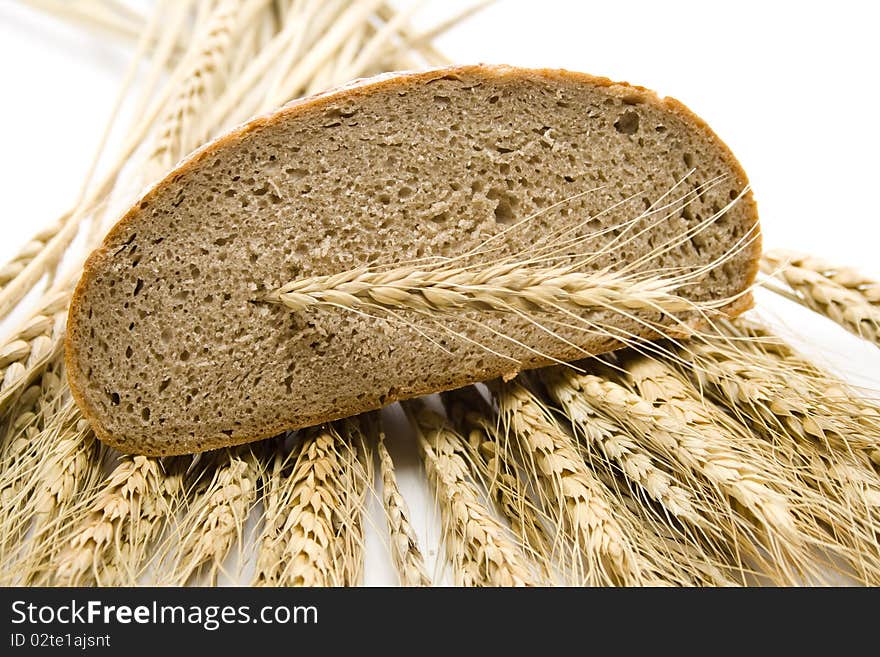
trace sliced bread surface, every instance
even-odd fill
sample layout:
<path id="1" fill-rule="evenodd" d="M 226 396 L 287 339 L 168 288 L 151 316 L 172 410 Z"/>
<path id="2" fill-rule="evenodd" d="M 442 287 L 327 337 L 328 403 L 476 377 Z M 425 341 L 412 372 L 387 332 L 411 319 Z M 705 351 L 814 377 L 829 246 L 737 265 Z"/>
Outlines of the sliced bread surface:
<path id="1" fill-rule="evenodd" d="M 549 233 L 578 235 L 581 252 L 601 252 L 589 266 L 613 270 L 655 253 L 640 269 L 660 271 L 718 263 L 684 289 L 696 301 L 736 298 L 725 310 L 733 315 L 748 307 L 760 249 L 756 208 L 739 163 L 711 130 L 680 103 L 641 88 L 571 72 L 480 65 L 382 77 L 309 98 L 252 121 L 197 151 L 155 186 L 119 221 L 88 261 L 70 309 L 66 347 L 68 374 L 74 397 L 102 440 L 126 452 L 160 455 L 196 452 L 244 442 L 377 408 L 401 399 L 443 390 L 620 346 L 618 339 L 558 323 L 549 328 L 517 314 L 470 310 L 435 318 L 400 310 L 391 318 L 326 306 L 295 313 L 281 305 L 261 302 L 262 295 L 291 281 L 379 264 L 384 266 L 476 251 L 491 237 L 490 261 L 528 252 Z M 592 323 L 647 337 L 656 335 L 644 320 L 657 321 L 653 313 L 592 310 L 582 313 Z M 688 203 L 659 214 L 645 211 L 688 194 Z M 604 248 L 620 233 L 619 247 Z"/>

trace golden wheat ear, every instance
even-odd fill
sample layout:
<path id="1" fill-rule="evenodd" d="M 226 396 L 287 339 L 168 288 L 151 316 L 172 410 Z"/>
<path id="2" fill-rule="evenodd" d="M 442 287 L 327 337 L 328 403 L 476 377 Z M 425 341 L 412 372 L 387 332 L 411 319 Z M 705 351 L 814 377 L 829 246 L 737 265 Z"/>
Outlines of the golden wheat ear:
<path id="1" fill-rule="evenodd" d="M 507 437 L 515 446 L 521 466 L 536 484 L 545 512 L 551 517 L 555 530 L 568 546 L 569 577 L 582 584 L 615 585 L 646 584 L 651 577 L 635 550 L 633 533 L 614 514 L 607 489 L 584 462 L 572 437 L 559 425 L 546 405 L 518 380 L 508 382 L 494 381 L 489 386 L 499 407 L 499 417 Z"/>
<path id="2" fill-rule="evenodd" d="M 459 433 L 466 438 L 465 444 L 471 454 L 467 462 L 474 476 L 481 480 L 497 512 L 507 521 L 521 548 L 539 566 L 541 577 L 547 581 L 554 581 L 557 573 L 565 569 L 554 562 L 554 542 L 550 535 L 551 520 L 541 507 L 541 503 L 532 483 L 518 466 L 510 444 L 499 429 L 498 420 L 495 413 L 474 386 L 444 393 L 441 397 L 448 416 Z"/>
<path id="3" fill-rule="evenodd" d="M 483 501 L 484 495 L 472 478 L 467 463 L 469 456 L 464 438 L 441 416 L 417 401 L 405 402 L 404 407 L 417 435 L 427 474 L 436 494 L 444 527 L 443 539 L 449 560 L 452 564 L 457 584 L 461 586 L 529 586 L 537 583 L 530 564 L 511 538 L 506 528 L 491 513 Z"/>
<path id="4" fill-rule="evenodd" d="M 399 488 L 393 460 L 385 445 L 385 433 L 378 415 L 365 418 L 367 431 L 376 447 L 379 459 L 382 485 L 382 498 L 390 539 L 390 553 L 393 564 L 397 572 L 400 585 L 406 587 L 420 587 L 431 586 L 432 582 L 427 570 L 415 530 L 411 525 L 409 508 Z"/>
<path id="5" fill-rule="evenodd" d="M 804 531 L 810 531 L 818 549 L 831 556 L 829 565 L 848 562 L 853 577 L 868 584 L 877 582 L 877 560 L 880 553 L 876 529 L 880 506 L 880 477 L 873 466 L 880 442 L 880 406 L 846 385 L 843 381 L 808 361 L 780 338 L 756 323 L 738 320 L 724 326 L 718 335 L 707 334 L 682 345 L 673 364 L 732 417 L 750 428 L 768 446 L 763 460 L 783 465 L 788 474 L 791 497 L 799 499 L 799 514 L 803 514 Z"/>
<path id="6" fill-rule="evenodd" d="M 155 458 L 125 455 L 120 457 L 114 469 L 97 490 L 89 504 L 81 508 L 79 517 L 70 530 L 65 549 L 59 552 L 51 565 L 52 584 L 66 586 L 81 586 L 88 585 L 111 586 L 136 585 L 150 564 L 153 547 L 159 539 L 166 525 L 179 509 L 186 463 L 180 459 L 172 459 L 165 463 Z"/>
<path id="7" fill-rule="evenodd" d="M 366 454 L 359 437 L 341 434 L 333 425 L 323 425 L 302 431 L 295 439 L 295 445 L 287 457 L 276 453 L 264 489 L 263 531 L 259 543 L 254 584 L 260 586 L 352 586 L 359 583 L 362 572 L 362 524 L 361 515 L 370 478 Z"/>
<path id="8" fill-rule="evenodd" d="M 225 571 L 225 562 L 235 545 L 241 546 L 244 540 L 244 524 L 256 504 L 261 470 L 260 453 L 264 451 L 262 443 L 245 447 L 220 450 L 216 453 L 208 455 L 194 468 L 187 486 L 185 510 L 168 534 L 163 551 L 166 555 L 157 571 L 156 578 L 163 584 L 181 586 L 198 581 L 203 575 L 211 585 L 216 585 L 219 574 L 236 575 Z"/>
<path id="9" fill-rule="evenodd" d="M 787 251 L 773 251 L 764 254 L 760 269 L 774 281 L 782 282 L 782 286 L 772 283 L 764 284 L 770 289 L 832 320 L 850 332 L 880 347 L 880 283 L 861 274 L 854 269 L 835 265 L 813 256 Z"/>

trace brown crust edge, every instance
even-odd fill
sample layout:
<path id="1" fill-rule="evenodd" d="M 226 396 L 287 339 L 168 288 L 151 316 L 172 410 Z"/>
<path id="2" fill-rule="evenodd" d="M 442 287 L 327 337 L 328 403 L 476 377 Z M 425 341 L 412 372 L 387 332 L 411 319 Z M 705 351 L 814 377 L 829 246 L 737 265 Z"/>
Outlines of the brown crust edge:
<path id="1" fill-rule="evenodd" d="M 615 90 L 617 95 L 650 104 L 678 115 L 704 134 L 719 150 L 724 160 L 741 180 L 744 186 L 748 184 L 747 175 L 730 149 L 704 121 L 681 102 L 671 97 L 660 97 L 656 92 L 640 86 L 562 69 L 531 69 L 500 65 L 477 64 L 436 68 L 421 72 L 406 72 L 382 75 L 354 81 L 338 88 L 293 101 L 272 113 L 256 117 L 202 146 L 185 158 L 144 193 L 107 233 L 100 244 L 85 261 L 82 274 L 72 296 L 69 308 L 64 346 L 67 377 L 73 399 L 101 441 L 123 452 L 160 456 L 167 456 L 191 453 L 186 443 L 176 443 L 170 451 L 137 451 L 137 446 L 124 438 L 119 439 L 103 427 L 98 414 L 88 403 L 79 385 L 82 374 L 76 367 L 76 337 L 79 332 L 74 311 L 90 282 L 109 252 L 108 242 L 139 218 L 140 204 L 158 195 L 166 184 L 231 142 L 246 138 L 249 133 L 272 125 L 284 119 L 296 116 L 308 108 L 320 107 L 344 99 L 351 99 L 384 88 L 418 84 L 451 75 L 464 74 L 496 78 L 521 78 L 556 79 Z M 205 436 L 199 451 L 249 443 L 274 436 L 284 431 L 318 424 L 376 409 L 362 408 L 328 416 L 305 417 L 297 426 L 274 426 L 249 436 Z M 747 228 L 755 234 L 749 246 L 752 266 L 745 274 L 748 289 L 752 286 L 757 276 L 762 245 L 756 202 L 750 189 L 738 202 L 751 206 L 754 223 Z M 752 293 L 747 292 L 721 310 L 730 317 L 735 317 L 753 306 Z M 411 390 L 387 401 L 385 405 L 438 391 L 427 388 L 423 390 Z M 521 369 L 532 369 L 548 365 L 554 361 L 536 358 Z M 448 390 L 475 383 L 474 377 L 461 376 Z M 607 351 L 620 347 L 621 342 L 609 343 Z"/>

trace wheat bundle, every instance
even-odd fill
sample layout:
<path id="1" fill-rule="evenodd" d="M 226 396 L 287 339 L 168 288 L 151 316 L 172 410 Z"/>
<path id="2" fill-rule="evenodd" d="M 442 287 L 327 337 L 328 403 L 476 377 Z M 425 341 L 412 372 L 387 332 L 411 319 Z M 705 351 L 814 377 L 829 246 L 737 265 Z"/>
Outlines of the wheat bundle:
<path id="1" fill-rule="evenodd" d="M 838 574 L 867 585 L 880 584 L 880 405 L 789 346 L 758 322 L 724 319 L 748 305 L 748 285 L 715 298 L 699 291 L 713 271 L 757 252 L 755 227 L 714 246 L 709 234 L 752 203 L 744 182 L 688 164 L 650 198 L 640 189 L 614 200 L 598 186 L 519 212 L 502 188 L 481 191 L 504 227 L 495 235 L 480 235 L 454 254 L 341 264 L 329 273 L 282 270 L 263 288 L 245 290 L 247 300 L 281 323 L 312 322 L 321 312 L 373 320 L 448 359 L 465 344 L 480 359 L 507 364 L 511 376 L 491 381 L 488 399 L 475 388 L 443 393 L 444 416 L 415 401 L 406 405 L 427 477 L 439 505 L 445 561 L 461 585 L 589 584 L 702 586 L 825 583 Z M 32 0 L 27 3 L 131 47 L 133 55 L 105 134 L 71 208 L 41 229 L 0 268 L 0 317 L 9 327 L 0 346 L 0 567 L 3 585 L 70 585 L 193 584 L 248 579 L 256 585 L 354 586 L 363 582 L 370 498 L 381 499 L 388 530 L 388 556 L 403 586 L 428 586 L 434 581 L 423 559 L 435 546 L 420 545 L 378 417 L 365 415 L 191 458 L 119 455 L 103 445 L 72 399 L 62 357 L 70 301 L 88 252 L 98 245 L 121 211 L 195 149 L 254 115 L 363 75 L 451 63 L 430 44 L 458 18 L 420 32 L 410 26 L 410 14 L 379 0 L 322 3 L 287 0 L 158 1 L 148 17 L 109 0 L 87 4 Z M 811 256 L 779 251 L 762 257 L 763 285 L 880 345 L 880 286 L 868 276 Z M 712 261 L 693 266 L 660 266 L 669 253 L 714 247 Z M 531 148 L 556 152 L 565 146 L 550 127 L 536 131 Z M 595 359 L 583 340 L 630 350 Z M 508 168 L 516 168 L 516 150 L 502 142 L 491 146 Z M 639 121 L 622 112 L 613 130 L 628 137 Z M 128 413 L 126 396 L 110 390 L 108 400 Z M 556 365 L 512 378 L 527 363 Z M 431 215 L 447 221 L 449 208 L 437 206 Z M 244 574 L 249 552 L 256 557 L 252 576 Z M 673 227 L 661 240 L 651 236 L 658 226 Z M 520 338 L 506 331 L 504 321 L 517 322 Z M 596 265 L 610 254 L 624 254 L 610 265 Z M 275 191 L 268 187 L 258 195 L 269 204 Z M 253 537 L 244 528 L 249 519 L 258 523 Z M 135 119 L 123 126 L 124 105 Z M 373 482 L 376 458 L 382 491 Z M 438 108 L 451 100 L 437 91 Z"/>

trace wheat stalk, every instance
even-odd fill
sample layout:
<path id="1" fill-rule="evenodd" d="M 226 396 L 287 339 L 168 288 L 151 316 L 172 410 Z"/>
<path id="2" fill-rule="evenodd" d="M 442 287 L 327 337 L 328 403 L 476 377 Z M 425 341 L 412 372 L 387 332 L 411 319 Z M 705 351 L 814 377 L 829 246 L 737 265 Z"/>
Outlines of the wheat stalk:
<path id="1" fill-rule="evenodd" d="M 383 501 L 390 537 L 390 548 L 392 561 L 398 574 L 400 585 L 407 587 L 432 586 L 432 582 L 427 572 L 416 534 L 409 520 L 409 509 L 399 489 L 392 459 L 386 448 L 384 432 L 380 431 L 377 442 L 383 490 Z"/>
<path id="2" fill-rule="evenodd" d="M 581 459 L 572 440 L 553 419 L 548 410 L 530 391 L 518 382 L 494 381 L 490 387 L 498 403 L 500 416 L 511 436 L 519 441 L 524 462 L 531 466 L 530 472 L 538 481 L 538 487 L 545 501 L 544 508 L 558 526 L 574 543 L 576 555 L 584 554 L 587 562 L 574 573 L 587 583 L 628 584 L 642 583 L 642 576 L 635 554 L 623 528 L 614 516 L 604 488 Z"/>
<path id="3" fill-rule="evenodd" d="M 182 586 L 206 572 L 211 584 L 216 584 L 218 575 L 223 571 L 223 563 L 234 545 L 242 540 L 243 526 L 257 499 L 257 490 L 261 468 L 253 446 L 234 449 L 224 449 L 211 457 L 201 474 L 202 479 L 197 482 L 186 512 L 172 533 L 176 546 L 173 563 L 163 571 L 162 577 L 170 585 Z"/>
<path id="4" fill-rule="evenodd" d="M 772 275 L 783 282 L 791 289 L 791 293 L 782 292 L 784 295 L 829 318 L 852 333 L 880 346 L 880 306 L 876 298 L 880 289 L 877 283 L 861 277 L 851 270 L 840 271 L 816 260 L 783 252 L 772 252 L 762 257 L 761 268 L 765 274 Z M 776 292 L 780 290 L 776 287 L 769 287 Z"/>
<path id="5" fill-rule="evenodd" d="M 158 538 L 166 521 L 175 513 L 182 490 L 183 472 L 178 463 L 173 461 L 167 468 L 158 458 L 124 455 L 120 460 L 99 491 L 83 519 L 74 527 L 68 540 L 68 546 L 52 564 L 54 573 L 54 584 L 66 586 L 81 586 L 94 583 L 100 586 L 134 585 L 148 564 L 150 548 Z"/>
<path id="6" fill-rule="evenodd" d="M 134 20 L 130 17 L 125 17 L 101 11 L 93 4 L 89 6 L 83 6 L 79 3 L 60 0 L 23 0 L 26 4 L 61 18 L 81 24 L 88 28 L 125 42 L 129 42 L 137 39 L 141 21 Z"/>
<path id="7" fill-rule="evenodd" d="M 435 489 L 444 526 L 444 542 L 459 586 L 527 586 L 536 583 L 523 556 L 506 534 L 503 526 L 490 513 L 481 500 L 481 493 L 469 476 L 465 441 L 443 418 L 418 402 L 409 402 L 405 408 L 418 437 L 428 478 Z"/>

